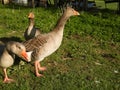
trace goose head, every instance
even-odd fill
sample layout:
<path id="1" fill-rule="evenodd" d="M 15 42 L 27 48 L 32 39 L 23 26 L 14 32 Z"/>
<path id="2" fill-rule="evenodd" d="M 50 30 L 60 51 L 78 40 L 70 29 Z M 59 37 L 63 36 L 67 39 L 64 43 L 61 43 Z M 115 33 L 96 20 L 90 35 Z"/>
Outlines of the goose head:
<path id="1" fill-rule="evenodd" d="M 80 13 L 72 8 L 71 7 L 67 7 L 65 11 L 64 10 L 64 14 L 68 17 L 73 16 L 80 15 Z"/>
<path id="2" fill-rule="evenodd" d="M 30 19 L 34 19 L 34 17 L 35 17 L 33 12 L 30 12 L 28 15 L 29 20 Z"/>
<path id="3" fill-rule="evenodd" d="M 26 53 L 26 49 L 24 45 L 18 42 L 16 42 L 10 41 L 12 42 L 8 42 L 8 44 L 6 46 L 7 51 L 12 54 L 14 54 L 22 58 L 28 62 L 29 60 L 28 59 L 28 55 Z"/>

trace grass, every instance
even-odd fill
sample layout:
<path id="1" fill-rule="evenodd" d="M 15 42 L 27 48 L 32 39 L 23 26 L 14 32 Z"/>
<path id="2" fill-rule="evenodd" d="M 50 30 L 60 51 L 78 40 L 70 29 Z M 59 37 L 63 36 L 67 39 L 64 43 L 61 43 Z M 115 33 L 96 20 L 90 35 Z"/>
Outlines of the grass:
<path id="1" fill-rule="evenodd" d="M 96 4 L 98 7 L 103 9 L 106 8 L 113 10 L 117 10 L 118 8 L 118 3 L 114 2 L 115 3 L 107 3 L 105 8 L 105 4 L 104 0 L 95 0 Z"/>
<path id="2" fill-rule="evenodd" d="M 3 90 L 119 90 L 120 86 L 120 55 L 119 57 L 120 51 L 120 24 L 120 16 L 115 13 L 114 13 L 113 9 L 111 10 L 112 9 L 104 10 L 102 9 L 95 12 L 89 11 L 91 12 L 81 12 L 80 11 L 81 15 L 77 17 L 71 17 L 66 24 L 65 28 L 63 41 L 61 46 L 55 53 L 48 57 L 42 62 L 41 61 L 42 66 L 46 66 L 48 71 L 42 72 L 45 76 L 40 78 L 35 77 L 34 72 L 34 67 L 32 64 L 21 61 L 20 64 L 14 65 L 7 70 L 9 77 L 10 77 L 16 80 L 16 82 L 15 83 L 5 84 L 2 83 L 3 77 L 3 73 L 1 69 L 0 72 L 0 89 Z M 48 32 L 53 28 L 60 16 L 60 12 L 59 9 L 56 9 L 52 7 L 46 8 L 39 7 L 34 9 L 25 7 L 10 5 L 12 6 L 2 5 L 0 3 L 0 35 L 1 39 L 0 40 L 5 37 L 6 38 L 17 41 L 24 41 L 23 34 L 28 24 L 27 14 L 31 11 L 34 11 L 36 17 L 35 18 L 36 26 L 40 28 L 42 32 L 46 33 Z"/>

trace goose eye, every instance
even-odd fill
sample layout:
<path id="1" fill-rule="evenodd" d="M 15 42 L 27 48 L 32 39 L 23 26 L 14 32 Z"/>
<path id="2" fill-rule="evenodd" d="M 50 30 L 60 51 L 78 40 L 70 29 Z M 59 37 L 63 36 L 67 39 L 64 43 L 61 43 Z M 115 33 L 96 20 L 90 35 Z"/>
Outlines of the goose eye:
<path id="1" fill-rule="evenodd" d="M 15 46 L 19 49 L 21 49 L 21 47 L 17 45 Z"/>
<path id="2" fill-rule="evenodd" d="M 17 47 L 20 49 L 21 49 L 21 47 Z"/>

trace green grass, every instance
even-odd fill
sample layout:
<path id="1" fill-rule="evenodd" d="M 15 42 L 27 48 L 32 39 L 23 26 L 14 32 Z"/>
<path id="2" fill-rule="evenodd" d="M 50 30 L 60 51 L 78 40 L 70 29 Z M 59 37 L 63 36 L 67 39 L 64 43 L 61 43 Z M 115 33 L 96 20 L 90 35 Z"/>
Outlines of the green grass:
<path id="1" fill-rule="evenodd" d="M 106 6 L 107 9 L 116 10 L 118 9 L 118 3 L 114 2 L 115 3 L 110 3 L 106 4 L 107 8 Z M 105 4 L 104 0 L 95 0 L 97 6 L 100 8 L 104 9 L 105 8 Z"/>
<path id="2" fill-rule="evenodd" d="M 105 10 L 101 9 L 96 11 L 85 12 L 81 12 L 80 11 L 81 15 L 77 17 L 71 17 L 66 24 L 65 28 L 63 41 L 62 44 L 58 50 L 53 54 L 48 57 L 42 62 L 41 61 L 42 66 L 46 66 L 47 67 L 47 71 L 40 73 L 43 73 L 45 77 L 43 77 L 39 78 L 34 75 L 34 67 L 32 64 L 24 62 L 23 61 L 18 64 L 14 65 L 7 70 L 9 77 L 10 77 L 16 80 L 16 82 L 15 83 L 5 84 L 2 83 L 3 77 L 3 73 L 1 69 L 0 72 L 0 90 L 119 90 L 120 88 L 120 32 L 120 16 L 115 13 L 114 13 L 113 9 L 109 8 L 111 9 Z M 6 37 L 11 39 L 12 40 L 20 41 L 24 41 L 23 34 L 25 30 L 28 25 L 28 21 L 27 16 L 30 11 L 34 11 L 35 15 L 35 18 L 36 26 L 40 28 L 42 32 L 47 33 L 53 28 L 60 16 L 60 12 L 59 9 L 56 9 L 52 7 L 46 8 L 39 7 L 34 9 L 25 7 L 17 6 L 12 6 L 14 5 L 9 6 L 5 5 L 5 6 L 0 4 L 0 36 L 1 38 Z"/>

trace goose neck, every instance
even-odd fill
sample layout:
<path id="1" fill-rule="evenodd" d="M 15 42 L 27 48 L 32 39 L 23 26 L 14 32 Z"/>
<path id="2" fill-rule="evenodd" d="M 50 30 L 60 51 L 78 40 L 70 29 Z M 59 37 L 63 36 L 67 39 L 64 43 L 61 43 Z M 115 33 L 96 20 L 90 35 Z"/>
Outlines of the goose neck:
<path id="1" fill-rule="evenodd" d="M 66 23 L 69 18 L 70 17 L 67 17 L 64 13 L 58 21 L 55 28 L 56 31 L 64 30 L 64 27 Z"/>
<path id="2" fill-rule="evenodd" d="M 30 26 L 34 26 L 34 19 L 29 19 L 29 24 Z"/>

